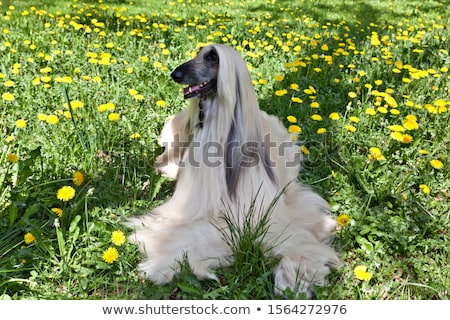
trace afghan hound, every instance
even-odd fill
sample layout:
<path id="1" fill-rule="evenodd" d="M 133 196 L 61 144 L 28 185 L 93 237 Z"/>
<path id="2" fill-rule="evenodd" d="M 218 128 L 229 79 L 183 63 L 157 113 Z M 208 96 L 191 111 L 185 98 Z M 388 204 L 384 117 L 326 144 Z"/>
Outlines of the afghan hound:
<path id="1" fill-rule="evenodd" d="M 336 227 L 335 220 L 330 217 L 328 203 L 309 188 L 300 184 L 298 180 L 301 158 L 301 151 L 279 119 L 260 110 L 246 63 L 233 48 L 222 45 L 210 45 L 200 49 L 196 57 L 177 67 L 171 75 L 174 81 L 187 86 L 183 89 L 184 99 L 190 99 L 190 107 L 167 119 L 158 142 L 166 148 L 156 160 L 155 166 L 158 172 L 177 180 L 173 195 L 169 200 L 146 215 L 131 219 L 128 223 L 136 229 L 130 239 L 139 245 L 146 256 L 139 266 L 142 275 L 157 284 L 169 283 L 180 269 L 180 261 L 186 258 L 192 271 L 199 279 L 215 278 L 214 268 L 229 264 L 232 258 L 232 252 L 226 235 L 230 228 L 224 221 L 224 216 L 231 213 L 233 222 L 238 229 L 243 222 L 244 211 L 253 205 L 264 210 L 271 210 L 267 231 L 261 240 L 263 244 L 278 261 L 273 271 L 275 294 L 281 294 L 288 288 L 298 293 L 305 293 L 310 299 L 315 286 L 323 286 L 328 273 L 340 263 L 335 251 L 329 244 Z M 261 215 L 254 215 L 253 220 L 256 225 Z"/>

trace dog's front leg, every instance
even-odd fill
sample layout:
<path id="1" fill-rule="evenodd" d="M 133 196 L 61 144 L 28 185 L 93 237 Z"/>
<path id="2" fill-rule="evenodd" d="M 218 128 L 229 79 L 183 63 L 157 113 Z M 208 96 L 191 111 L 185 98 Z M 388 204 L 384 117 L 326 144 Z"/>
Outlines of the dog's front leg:
<path id="1" fill-rule="evenodd" d="M 159 143 L 164 149 L 163 153 L 157 157 L 154 165 L 156 172 L 173 179 L 176 179 L 180 165 L 181 160 L 188 145 L 187 123 L 189 118 L 189 113 L 187 109 L 185 109 L 174 115 L 167 118 L 164 126 L 160 134 Z"/>

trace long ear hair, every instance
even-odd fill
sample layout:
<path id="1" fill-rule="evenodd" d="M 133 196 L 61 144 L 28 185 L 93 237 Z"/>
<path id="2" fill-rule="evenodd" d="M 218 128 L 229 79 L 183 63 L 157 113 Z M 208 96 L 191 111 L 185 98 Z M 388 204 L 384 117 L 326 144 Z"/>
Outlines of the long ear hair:
<path id="1" fill-rule="evenodd" d="M 219 103 L 221 116 L 219 123 L 224 124 L 223 132 L 227 132 L 225 148 L 226 180 L 229 195 L 233 198 L 241 174 L 243 166 L 250 166 L 262 164 L 272 181 L 274 180 L 274 174 L 272 170 L 269 166 L 270 163 L 268 153 L 264 148 L 262 141 L 260 112 L 258 104 L 246 63 L 236 51 L 228 46 L 220 45 L 213 45 L 219 56 L 219 68 L 217 82 L 217 98 Z"/>

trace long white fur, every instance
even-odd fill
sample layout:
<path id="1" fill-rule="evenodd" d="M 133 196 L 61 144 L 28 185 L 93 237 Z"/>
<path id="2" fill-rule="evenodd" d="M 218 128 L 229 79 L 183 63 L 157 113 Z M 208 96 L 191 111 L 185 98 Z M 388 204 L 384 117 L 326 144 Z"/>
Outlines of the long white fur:
<path id="1" fill-rule="evenodd" d="M 202 129 L 195 126 L 198 121 L 199 99 L 193 98 L 188 108 L 169 118 L 162 131 L 160 143 L 171 143 L 178 134 L 178 140 L 191 142 L 191 146 L 182 149 L 172 144 L 166 145 L 166 150 L 157 160 L 156 166 L 158 171 L 178 180 L 173 196 L 165 203 L 143 216 L 131 219 L 129 224 L 136 229 L 130 240 L 140 245 L 146 256 L 139 266 L 142 275 L 157 284 L 169 283 L 179 270 L 179 263 L 185 256 L 197 278 L 214 278 L 214 268 L 229 263 L 232 251 L 224 240 L 221 228 L 227 228 L 221 216 L 230 210 L 237 224 L 256 196 L 256 207 L 268 208 L 275 197 L 284 190 L 272 212 L 268 232 L 264 239 L 265 243 L 280 260 L 274 270 L 275 292 L 280 293 L 287 288 L 304 292 L 310 297 L 314 286 L 323 286 L 329 271 L 340 263 L 335 251 L 328 245 L 336 227 L 335 220 L 330 217 L 327 202 L 309 188 L 298 183 L 300 162 L 293 166 L 286 166 L 300 156 L 300 148 L 292 142 L 292 138 L 279 119 L 260 111 L 245 62 L 236 51 L 224 45 L 214 45 L 220 61 L 217 83 L 217 97 L 203 100 L 205 116 Z M 205 153 L 201 149 L 211 141 L 219 142 L 224 148 L 232 125 L 238 130 L 236 136 L 247 141 L 260 140 L 268 135 L 271 143 L 276 145 L 267 149 L 271 161 L 276 164 L 272 167 L 274 179 L 270 178 L 261 162 L 256 166 L 241 169 L 234 198 L 230 196 L 227 190 L 223 155 L 206 159 L 220 164 L 215 167 L 203 165 Z M 192 141 L 198 142 L 197 148 L 192 147 Z"/>

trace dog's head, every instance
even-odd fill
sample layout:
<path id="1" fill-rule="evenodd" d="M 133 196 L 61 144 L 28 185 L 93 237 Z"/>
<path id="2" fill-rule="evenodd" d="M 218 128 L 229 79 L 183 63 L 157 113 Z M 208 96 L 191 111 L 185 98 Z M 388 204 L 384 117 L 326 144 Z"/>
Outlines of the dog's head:
<path id="1" fill-rule="evenodd" d="M 233 47 L 220 44 L 213 44 L 201 48 L 195 58 L 186 62 L 179 66 L 172 72 L 171 76 L 177 83 L 187 85 L 183 90 L 185 99 L 197 97 L 204 101 L 192 101 L 192 123 L 196 123 L 195 127 L 203 129 L 209 134 L 200 135 L 210 141 L 223 143 L 225 147 L 224 151 L 226 182 L 229 195 L 234 197 L 242 169 L 249 166 L 248 161 L 262 164 L 271 180 L 275 180 L 273 171 L 268 165 L 270 161 L 269 156 L 262 144 L 261 124 L 260 111 L 246 62 Z"/>
<path id="2" fill-rule="evenodd" d="M 183 89 L 184 98 L 186 99 L 194 97 L 204 97 L 214 95 L 217 91 L 217 80 L 219 69 L 219 54 L 214 46 L 211 45 L 206 47 L 201 48 L 197 55 L 194 59 L 188 61 L 179 66 L 172 72 L 171 76 L 175 82 L 186 85 L 188 86 Z"/>

